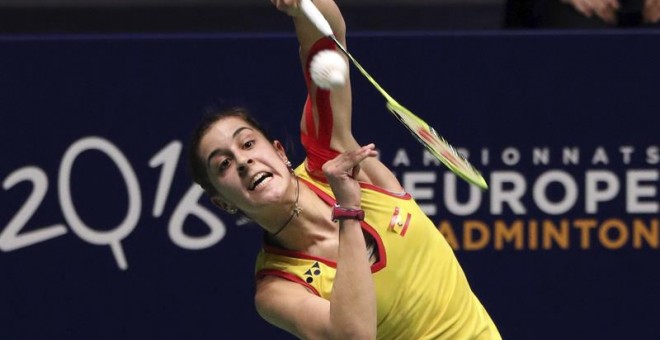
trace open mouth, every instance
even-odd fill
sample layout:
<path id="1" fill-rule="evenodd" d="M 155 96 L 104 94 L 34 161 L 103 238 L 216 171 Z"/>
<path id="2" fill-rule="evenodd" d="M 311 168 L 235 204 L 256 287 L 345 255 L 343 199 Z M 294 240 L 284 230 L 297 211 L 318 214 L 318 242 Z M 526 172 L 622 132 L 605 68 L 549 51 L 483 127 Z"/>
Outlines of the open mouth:
<path id="1" fill-rule="evenodd" d="M 273 175 L 270 173 L 265 172 L 261 172 L 256 174 L 252 177 L 252 181 L 248 189 L 251 191 L 253 191 L 259 187 L 259 186 L 264 184 L 268 182 L 272 179 Z"/>

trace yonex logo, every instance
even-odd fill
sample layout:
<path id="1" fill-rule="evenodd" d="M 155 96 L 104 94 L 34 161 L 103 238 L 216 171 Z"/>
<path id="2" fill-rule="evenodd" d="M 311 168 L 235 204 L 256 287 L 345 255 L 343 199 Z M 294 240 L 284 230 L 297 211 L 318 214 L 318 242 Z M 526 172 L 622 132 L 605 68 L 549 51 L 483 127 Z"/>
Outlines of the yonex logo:
<path id="1" fill-rule="evenodd" d="M 314 280 L 314 276 L 317 276 L 321 274 L 320 266 L 318 262 L 315 262 L 305 273 L 305 280 L 306 282 L 311 284 Z"/>

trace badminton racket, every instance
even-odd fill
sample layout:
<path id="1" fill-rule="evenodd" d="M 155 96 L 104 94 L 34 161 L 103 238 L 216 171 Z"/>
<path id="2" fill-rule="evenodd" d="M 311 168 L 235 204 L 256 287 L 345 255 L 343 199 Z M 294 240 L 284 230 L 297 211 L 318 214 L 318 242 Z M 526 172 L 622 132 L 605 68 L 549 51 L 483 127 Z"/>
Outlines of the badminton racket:
<path id="1" fill-rule="evenodd" d="M 416 138 L 423 145 L 439 160 L 451 171 L 468 182 L 473 184 L 484 190 L 488 188 L 487 182 L 478 170 L 450 144 L 432 127 L 419 117 L 395 100 L 361 65 L 336 38 L 329 23 L 311 0 L 301 0 L 300 7 L 305 16 L 312 22 L 323 35 L 331 39 L 335 44 L 348 58 L 359 71 L 380 93 L 386 101 L 386 107 Z"/>

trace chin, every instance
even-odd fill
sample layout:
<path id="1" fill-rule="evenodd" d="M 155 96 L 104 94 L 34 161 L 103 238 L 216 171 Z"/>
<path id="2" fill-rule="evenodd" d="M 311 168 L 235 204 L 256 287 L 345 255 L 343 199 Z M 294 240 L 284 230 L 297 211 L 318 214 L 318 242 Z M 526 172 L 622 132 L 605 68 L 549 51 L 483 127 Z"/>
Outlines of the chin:
<path id="1" fill-rule="evenodd" d="M 281 203 L 285 199 L 287 190 L 287 186 L 283 184 L 284 180 L 283 179 L 273 178 L 270 183 L 267 183 L 267 186 L 256 192 L 251 192 L 251 193 L 255 200 L 259 201 L 260 203 L 267 204 Z"/>

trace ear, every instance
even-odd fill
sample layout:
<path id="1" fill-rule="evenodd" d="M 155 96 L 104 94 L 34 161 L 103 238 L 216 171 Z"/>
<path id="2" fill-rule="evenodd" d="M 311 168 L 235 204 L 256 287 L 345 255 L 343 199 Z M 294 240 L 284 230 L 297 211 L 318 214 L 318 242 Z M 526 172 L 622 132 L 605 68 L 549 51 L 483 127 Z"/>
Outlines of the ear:
<path id="1" fill-rule="evenodd" d="M 237 212 L 237 208 L 224 201 L 220 196 L 216 195 L 211 197 L 210 198 L 211 202 L 216 206 L 225 211 L 231 214 L 235 214 Z"/>
<path id="2" fill-rule="evenodd" d="M 273 143 L 273 145 L 276 151 L 283 161 L 288 161 L 288 158 L 286 154 L 285 149 L 281 142 L 279 140 L 275 140 Z"/>

